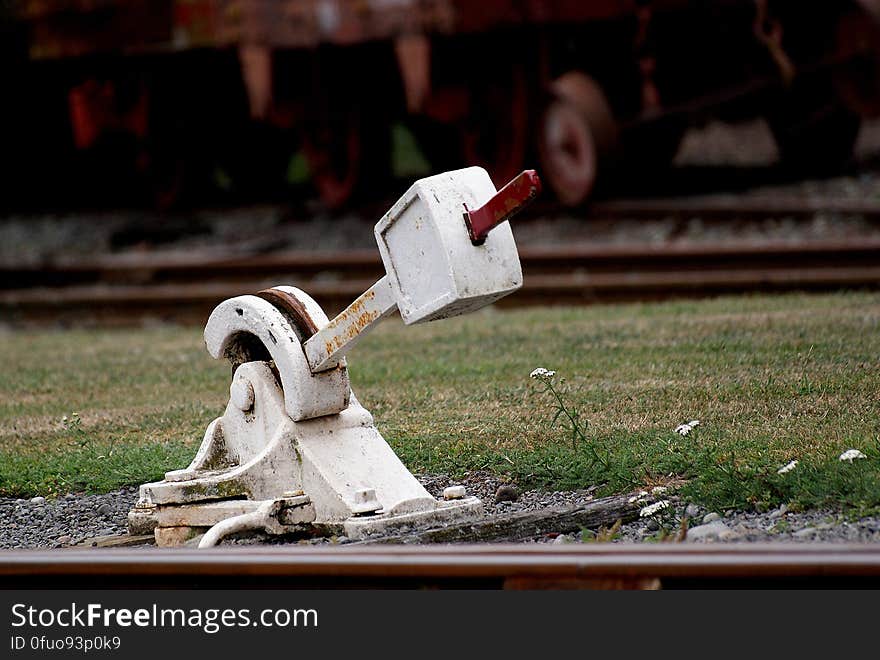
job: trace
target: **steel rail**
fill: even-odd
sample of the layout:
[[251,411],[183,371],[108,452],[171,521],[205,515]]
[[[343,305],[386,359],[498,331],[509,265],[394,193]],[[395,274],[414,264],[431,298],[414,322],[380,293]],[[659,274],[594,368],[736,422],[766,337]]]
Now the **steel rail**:
[[847,586],[876,588],[880,583],[880,545],[810,544],[798,545],[760,544],[691,545],[675,544],[580,544],[569,546],[486,544],[480,545],[350,547],[276,546],[201,550],[179,549],[84,549],[0,552],[0,586],[7,588],[36,588],[50,585],[85,588],[214,586],[307,587],[393,587],[436,586],[514,588],[604,587],[757,586]]
[[[527,276],[522,289],[501,304],[523,305],[544,299],[545,304],[553,304],[553,296],[609,299],[654,297],[659,294],[679,294],[689,291],[707,293],[765,288],[776,289],[852,287],[880,285],[880,265],[871,267],[819,268],[784,269],[776,268],[751,268],[704,271],[688,270],[653,272],[581,272]],[[0,293],[0,308],[27,310],[31,308],[93,308],[105,305],[145,309],[175,305],[213,305],[225,298],[257,291],[274,283],[266,280],[251,280],[233,283],[181,284],[118,286],[95,285],[57,289],[27,289]],[[320,301],[346,301],[370,286],[373,280],[351,280],[340,282],[294,282]]]
[[691,216],[709,219],[795,217],[814,216],[818,214],[837,215],[856,215],[871,219],[880,219],[880,205],[873,201],[857,198],[826,198],[763,196],[699,196],[688,198],[656,198],[612,200],[595,202],[589,206],[590,216],[608,218],[659,218],[673,216]]
[[[382,271],[380,261],[371,250],[351,253],[302,254],[286,253],[255,257],[172,259],[99,259],[93,264],[58,264],[57,269],[0,270],[0,281],[9,286],[22,279],[32,286],[0,289],[0,318],[23,322],[92,320],[110,324],[130,324],[151,316],[199,323],[220,300],[283,283],[294,284],[309,292],[328,310],[341,309],[375,281]],[[521,253],[524,275],[523,288],[500,302],[506,306],[588,303],[703,296],[748,291],[821,290],[880,287],[880,240],[839,241],[796,245],[785,243],[643,246],[604,246],[588,245],[524,248]],[[43,278],[45,282],[73,281],[65,286],[33,286]]]
[[[303,278],[323,273],[331,273],[368,279],[384,272],[376,250],[352,250],[337,252],[282,251],[263,255],[225,256],[192,254],[171,256],[115,255],[86,260],[61,260],[19,265],[0,265],[0,289],[17,290],[39,286],[72,285],[87,283],[137,284],[198,281],[249,280],[267,276],[291,275]],[[779,266],[781,261],[802,264],[806,261],[827,265],[833,261],[854,260],[876,263],[880,254],[880,240],[874,239],[820,241],[807,243],[771,242],[676,244],[666,245],[567,245],[521,248],[520,257],[524,270],[588,268],[592,269],[619,269],[626,266],[633,270],[646,266],[681,269],[682,264],[710,266],[719,261],[769,263]]]

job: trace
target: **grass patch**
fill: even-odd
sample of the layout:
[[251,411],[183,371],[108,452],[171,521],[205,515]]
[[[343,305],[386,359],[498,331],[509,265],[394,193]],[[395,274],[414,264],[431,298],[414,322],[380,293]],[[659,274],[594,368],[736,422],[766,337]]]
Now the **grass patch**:
[[[455,474],[480,469],[506,474],[522,485],[562,490],[599,484],[603,494],[682,479],[686,496],[713,508],[771,506],[785,502],[798,506],[862,509],[880,505],[880,295],[856,294],[729,297],[708,301],[512,311],[489,310],[467,317],[411,327],[389,320],[355,350],[348,362],[354,390],[376,419],[381,431],[412,471]],[[98,491],[153,479],[189,463],[209,420],[223,412],[229,380],[229,368],[205,354],[199,329],[155,328],[135,331],[7,333],[0,342],[0,356],[6,369],[0,385],[0,493],[21,496],[75,490]],[[577,415],[583,433],[575,438],[564,417],[555,417],[554,401],[528,373],[540,366],[556,370],[560,396]],[[690,435],[680,437],[672,429],[691,418],[702,422]],[[842,464],[836,457],[853,446],[868,458]],[[776,469],[796,459],[798,468],[781,476]]]

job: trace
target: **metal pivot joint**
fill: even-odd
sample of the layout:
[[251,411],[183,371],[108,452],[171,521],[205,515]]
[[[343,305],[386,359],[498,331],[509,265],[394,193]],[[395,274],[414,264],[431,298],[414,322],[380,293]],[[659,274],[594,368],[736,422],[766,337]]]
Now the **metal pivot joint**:
[[[378,222],[374,231],[387,274],[331,321],[313,299],[296,287],[280,286],[227,300],[215,307],[204,329],[206,348],[213,357],[230,359],[235,368],[226,411],[209,425],[196,456],[186,469],[169,472],[162,481],[141,485],[139,502],[129,515],[130,530],[140,532],[152,527],[159,545],[178,545],[202,534],[200,547],[216,544],[226,535],[253,532],[283,534],[315,526],[353,539],[413,526],[474,519],[482,514],[482,502],[457,490],[441,500],[431,496],[395,455],[351,390],[344,355],[374,326],[397,309],[406,325],[472,312],[516,290],[523,284],[517,249],[507,220],[537,194],[541,186],[534,172],[525,172],[498,193],[484,169],[473,167],[418,180]],[[476,246],[461,220],[461,207],[477,209],[472,227],[483,243]]]

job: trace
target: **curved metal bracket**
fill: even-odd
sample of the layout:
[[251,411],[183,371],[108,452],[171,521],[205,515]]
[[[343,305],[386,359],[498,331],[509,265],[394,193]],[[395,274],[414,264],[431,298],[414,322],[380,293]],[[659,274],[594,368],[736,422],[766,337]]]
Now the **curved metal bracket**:
[[[210,355],[217,359],[225,356],[236,366],[243,362],[269,357],[274,361],[284,394],[286,412],[294,422],[337,413],[347,408],[350,397],[350,386],[345,362],[341,360],[335,368],[314,374],[310,371],[302,346],[308,331],[298,327],[298,321],[266,300],[251,294],[228,299],[219,304],[210,315],[204,331],[205,344]],[[325,326],[329,320],[314,300],[303,292],[293,287],[277,287],[286,294],[294,296],[300,301],[316,327]],[[254,355],[263,350],[269,355]],[[254,337],[260,345],[254,346]]]

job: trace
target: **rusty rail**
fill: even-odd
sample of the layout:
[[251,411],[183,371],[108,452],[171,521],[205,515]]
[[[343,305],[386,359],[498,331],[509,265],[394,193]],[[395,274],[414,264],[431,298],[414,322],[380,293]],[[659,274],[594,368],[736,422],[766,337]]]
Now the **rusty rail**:
[[106,550],[0,551],[0,585],[4,588],[87,587],[116,588],[208,587],[335,588],[369,587],[380,588],[587,588],[784,587],[788,586],[876,588],[880,583],[880,547],[869,545],[804,544],[690,545],[583,544],[564,546],[498,544],[494,545],[408,546],[374,548],[279,546],[206,550],[116,549]]
[[832,215],[856,215],[875,220],[880,218],[880,205],[876,201],[857,198],[832,198],[733,196],[699,196],[694,198],[640,199],[625,199],[594,202],[589,208],[591,215],[598,218],[653,218],[689,216],[717,220],[725,220],[730,218],[809,217],[819,214]]
[[[64,319],[75,322],[80,318],[111,323],[133,323],[149,316],[200,323],[218,301],[281,283],[293,284],[309,292],[329,311],[339,310],[383,273],[378,255],[371,250],[332,253],[285,252],[247,257],[104,257],[86,262],[59,262],[30,267],[0,267],[0,319],[24,322]],[[838,240],[802,244],[774,243],[603,246],[589,245],[521,249],[524,288],[501,302],[509,306],[569,304],[704,296],[747,291],[824,290],[847,288],[878,288],[880,284],[880,240]]]
[[[24,265],[0,265],[0,290],[19,290],[35,287],[54,287],[98,283],[120,285],[156,285],[166,283],[244,281],[268,277],[291,276],[309,279],[323,273],[332,273],[347,279],[374,279],[384,273],[377,251],[362,249],[334,252],[281,251],[262,255],[226,256],[189,254],[181,256],[109,255],[87,260],[56,260]],[[626,267],[631,272],[648,265],[653,270],[688,270],[718,266],[720,262],[725,264],[823,266],[840,265],[840,262],[874,264],[880,251],[880,239],[852,239],[803,243],[780,242],[619,245],[580,245],[524,247],[520,250],[520,258],[525,271],[568,271],[576,269],[620,271]]]

